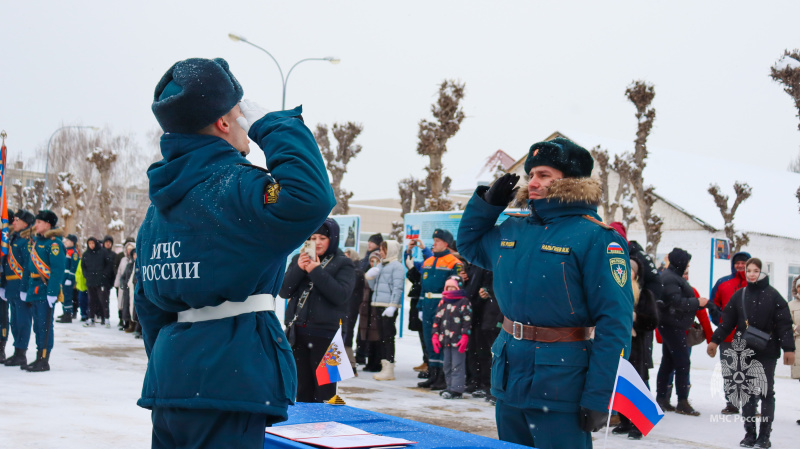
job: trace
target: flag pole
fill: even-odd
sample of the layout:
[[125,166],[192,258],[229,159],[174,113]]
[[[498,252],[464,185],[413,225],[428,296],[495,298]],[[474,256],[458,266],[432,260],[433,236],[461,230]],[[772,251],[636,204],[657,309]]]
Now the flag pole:
[[615,395],[616,390],[619,377],[619,367],[620,363],[618,361],[618,367],[612,392],[611,399],[609,404],[607,424],[606,429],[604,443],[604,449],[607,447],[608,433],[609,435],[611,417]]

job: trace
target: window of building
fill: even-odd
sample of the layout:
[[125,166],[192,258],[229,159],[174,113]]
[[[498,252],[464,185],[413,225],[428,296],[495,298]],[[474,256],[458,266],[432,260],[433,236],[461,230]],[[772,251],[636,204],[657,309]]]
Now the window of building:
[[770,262],[766,262],[763,268],[763,271],[769,278],[770,285],[772,285],[774,281],[774,275],[773,277],[774,269],[774,263]]
[[791,265],[790,263],[788,270],[788,278],[787,282],[788,288],[786,298],[789,301],[792,297],[791,291],[792,289],[792,282],[796,276],[800,275],[800,265]]

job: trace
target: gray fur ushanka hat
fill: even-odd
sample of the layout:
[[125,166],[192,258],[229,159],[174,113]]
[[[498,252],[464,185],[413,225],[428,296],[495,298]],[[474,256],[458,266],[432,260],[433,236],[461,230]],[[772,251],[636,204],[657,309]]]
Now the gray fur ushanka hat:
[[229,69],[228,63],[222,58],[209,59],[199,58],[192,58],[175,63],[162,77],[155,89],[152,111],[165,133],[193,133],[213,123],[219,118],[228,113],[243,98],[243,89]]

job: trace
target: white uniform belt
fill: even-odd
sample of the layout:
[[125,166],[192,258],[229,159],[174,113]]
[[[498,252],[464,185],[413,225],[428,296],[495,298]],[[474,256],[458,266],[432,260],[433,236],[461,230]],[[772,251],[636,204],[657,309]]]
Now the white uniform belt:
[[442,298],[442,294],[440,292],[439,294],[433,293],[426,293],[425,296],[425,298],[430,299],[438,299]]
[[243,302],[226,301],[217,306],[210,306],[178,312],[178,322],[199,322],[227,318],[253,312],[268,311],[275,311],[275,300],[273,296],[269,294],[259,294],[250,296]]

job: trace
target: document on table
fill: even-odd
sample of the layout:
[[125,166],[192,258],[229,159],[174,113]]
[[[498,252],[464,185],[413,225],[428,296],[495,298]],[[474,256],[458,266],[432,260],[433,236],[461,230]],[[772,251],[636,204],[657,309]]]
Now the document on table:
[[264,430],[268,433],[302,443],[329,448],[356,448],[390,446],[413,444],[417,443],[404,439],[375,435],[354,427],[334,422],[322,422],[272,427]]

